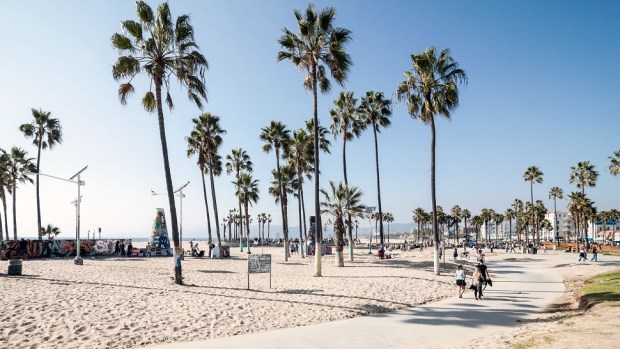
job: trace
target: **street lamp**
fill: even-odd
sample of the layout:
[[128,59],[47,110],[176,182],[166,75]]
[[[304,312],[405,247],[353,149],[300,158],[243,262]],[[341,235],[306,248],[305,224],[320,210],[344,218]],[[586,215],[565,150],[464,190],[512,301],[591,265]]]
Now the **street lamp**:
[[[187,183],[183,185],[179,188],[174,191],[173,194],[177,194],[180,199],[180,219],[179,232],[179,236],[181,247],[183,250],[182,225],[183,214],[182,207],[183,198],[186,196],[183,194],[183,190],[190,182],[188,181]],[[151,195],[167,195],[167,193],[158,193],[151,189]]]
[[369,221],[369,253],[367,254],[372,254],[371,248],[372,236],[372,229],[371,218],[371,214],[375,211],[376,207],[372,207],[366,206],[364,213],[367,214]]
[[80,186],[85,186],[85,182],[80,179],[81,173],[85,171],[89,166],[85,166],[84,168],[79,171],[74,175],[68,179],[66,179],[54,176],[41,173],[38,173],[38,175],[49,177],[60,180],[72,183],[77,184],[77,196],[76,200],[71,203],[76,205],[76,245],[76,257],[74,260],[74,265],[83,265],[83,260],[80,256],[80,202],[81,204]]

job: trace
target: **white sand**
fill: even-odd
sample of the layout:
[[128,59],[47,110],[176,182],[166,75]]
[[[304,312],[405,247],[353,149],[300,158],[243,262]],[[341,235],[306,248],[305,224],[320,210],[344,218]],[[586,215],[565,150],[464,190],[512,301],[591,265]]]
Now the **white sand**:
[[[269,274],[254,274],[250,276],[251,290],[247,290],[247,255],[236,248],[231,251],[233,259],[219,260],[186,258],[183,265],[184,287],[173,283],[173,259],[169,257],[145,258],[114,258],[84,259],[84,266],[75,266],[70,259],[24,260],[23,277],[0,277],[0,293],[2,297],[0,316],[0,347],[22,348],[128,348],[157,343],[205,339],[330,321],[413,306],[455,295],[456,290],[453,281],[453,266],[448,263],[449,272],[434,276],[430,252],[408,252],[388,261],[369,257],[364,249],[356,249],[356,262],[349,262],[345,251],[345,268],[334,267],[334,255],[323,257],[323,277],[313,277],[314,259],[294,256],[284,263],[282,248],[265,248],[265,253],[272,253],[272,286],[269,290]],[[252,248],[253,253],[260,253],[260,248]],[[201,249],[207,245],[201,242]]]

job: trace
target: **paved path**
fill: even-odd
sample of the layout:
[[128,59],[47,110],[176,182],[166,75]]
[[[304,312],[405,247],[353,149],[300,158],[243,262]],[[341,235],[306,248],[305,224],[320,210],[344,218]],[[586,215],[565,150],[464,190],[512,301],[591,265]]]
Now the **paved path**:
[[[152,347],[161,349],[170,348],[216,348],[220,349],[275,348],[357,348],[447,348],[483,336],[497,332],[516,325],[518,321],[532,318],[564,293],[564,286],[561,278],[549,268],[554,264],[569,262],[568,256],[557,256],[553,258],[538,257],[525,261],[492,261],[488,263],[490,273],[494,281],[494,287],[487,287],[484,299],[478,301],[473,298],[473,292],[468,291],[462,299],[453,297],[437,302],[400,311],[319,324],[216,339],[204,341],[167,344]],[[528,255],[515,255],[515,258],[528,258]]]

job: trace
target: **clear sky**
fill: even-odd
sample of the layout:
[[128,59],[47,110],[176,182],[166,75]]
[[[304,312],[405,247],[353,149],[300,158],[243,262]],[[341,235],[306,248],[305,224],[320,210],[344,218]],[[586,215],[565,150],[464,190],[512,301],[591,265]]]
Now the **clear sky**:
[[[337,11],[336,25],[351,30],[354,38],[347,48],[354,63],[344,88],[359,96],[372,89],[392,98],[405,70],[412,68],[410,56],[434,45],[439,49],[448,48],[469,77],[469,85],[461,87],[460,104],[451,121],[441,120],[437,123],[437,199],[445,211],[457,204],[477,215],[483,207],[503,212],[517,198],[529,201],[530,185],[521,178],[528,166],[538,165],[544,174],[544,184],[534,186],[534,199],[543,199],[548,209],[554,209],[547,193],[552,186],[562,187],[566,195],[577,188],[569,183],[570,167],[589,159],[600,173],[596,188],[586,190],[601,211],[619,207],[620,179],[612,177],[607,170],[609,156],[620,147],[619,71],[613,67],[620,56],[620,3],[613,1],[363,1],[315,1],[316,7],[334,6]],[[67,178],[88,164],[83,176],[82,233],[102,226],[103,236],[148,237],[156,207],[168,208],[166,196],[150,196],[150,190],[165,192],[165,178],[156,116],[143,111],[139,102],[147,87],[145,79],[140,80],[127,107],[120,106],[110,68],[119,54],[110,47],[110,36],[120,30],[120,20],[137,19],[134,1],[40,1],[4,1],[0,6],[0,31],[3,35],[0,59],[0,147],[21,146],[36,158],[36,148],[17,131],[20,124],[32,121],[31,107],[50,111],[63,125],[64,143],[42,154],[41,172]],[[312,96],[302,86],[303,76],[289,63],[275,61],[283,26],[297,31],[292,9],[305,9],[306,1],[247,1],[170,1],[173,17],[190,13],[197,40],[211,67],[206,76],[209,102],[204,109],[221,117],[221,126],[228,131],[222,149],[223,157],[233,148],[246,148],[255,165],[254,177],[260,180],[261,200],[250,211],[271,213],[276,224],[281,221],[280,211],[267,191],[276,155],[262,153],[259,131],[272,120],[281,120],[293,131],[312,115]],[[403,105],[395,103],[391,126],[379,135],[383,211],[392,212],[397,223],[411,223],[411,211],[418,206],[430,211],[430,128],[409,117]],[[206,219],[199,172],[194,159],[187,159],[185,138],[192,129],[191,119],[201,114],[175,82],[171,90],[177,107],[164,112],[174,188],[190,181],[183,204],[183,229],[186,236],[206,237]],[[75,232],[75,185],[41,177],[42,221],[59,226],[67,238]],[[367,132],[347,146],[349,181],[363,189],[367,205],[377,205],[372,132]],[[18,237],[36,235],[36,203],[34,185],[21,185],[17,192]],[[332,155],[321,157],[322,183],[342,180],[341,141],[333,141]],[[230,175],[215,180],[220,218],[237,204]],[[342,88],[335,84],[330,94],[319,96],[319,118],[324,125],[329,124],[328,111]],[[296,202],[292,199],[290,221],[297,225]],[[312,194],[306,194],[308,208],[312,207]],[[557,209],[565,209],[566,200],[561,200]],[[9,198],[9,218],[13,209]]]

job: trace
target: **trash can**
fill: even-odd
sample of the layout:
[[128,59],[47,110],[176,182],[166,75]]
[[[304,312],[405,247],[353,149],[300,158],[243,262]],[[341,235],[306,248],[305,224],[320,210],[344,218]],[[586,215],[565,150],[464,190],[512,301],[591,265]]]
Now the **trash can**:
[[22,268],[23,260],[21,259],[13,259],[8,261],[8,275],[17,276],[21,276],[22,274]]

